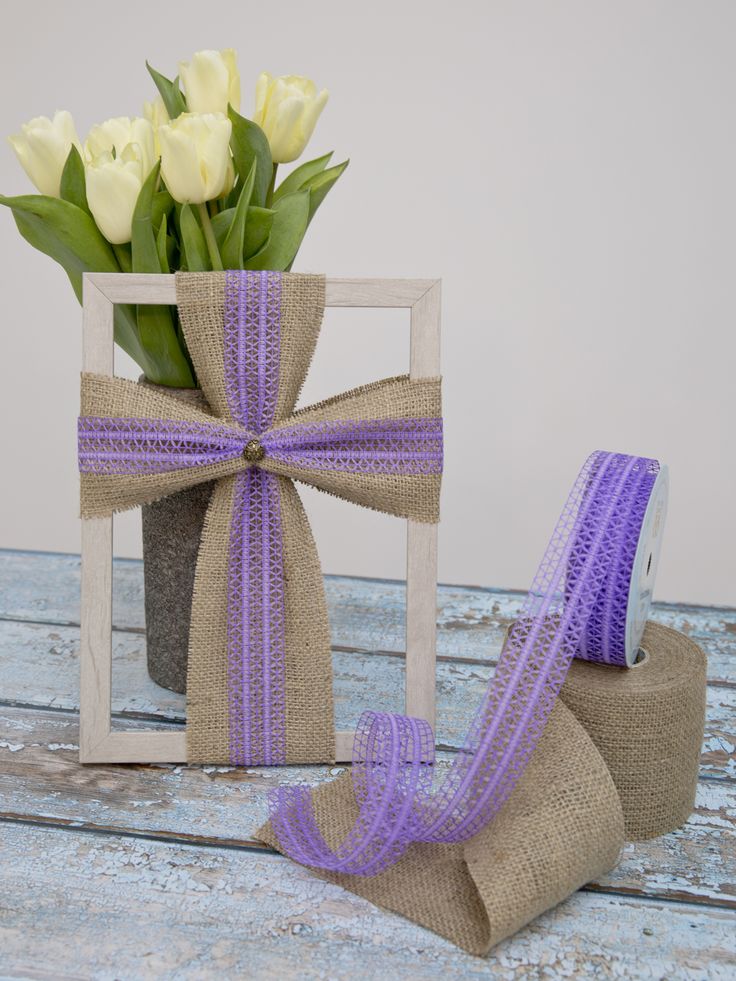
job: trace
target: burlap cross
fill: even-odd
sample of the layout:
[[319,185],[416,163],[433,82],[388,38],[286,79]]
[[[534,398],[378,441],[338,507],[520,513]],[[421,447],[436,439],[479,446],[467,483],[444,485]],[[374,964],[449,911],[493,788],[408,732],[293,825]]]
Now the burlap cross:
[[198,558],[191,615],[187,689],[187,750],[189,761],[245,765],[331,761],[335,755],[329,627],[319,558],[293,478],[350,501],[401,517],[428,522],[437,521],[442,461],[440,379],[389,378],[294,412],[318,337],[324,310],[324,277],[272,272],[177,273],[176,290],[182,328],[210,413],[158,390],[116,378],[87,374],[82,377],[79,447],[82,517],[104,516],[157,499],[202,482],[216,480],[205,521]]

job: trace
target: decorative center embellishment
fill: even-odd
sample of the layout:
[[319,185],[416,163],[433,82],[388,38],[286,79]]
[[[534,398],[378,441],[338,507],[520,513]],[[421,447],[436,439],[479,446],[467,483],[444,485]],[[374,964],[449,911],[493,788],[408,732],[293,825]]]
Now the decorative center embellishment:
[[259,439],[251,439],[246,445],[243,451],[243,456],[246,461],[250,463],[258,463],[264,458],[266,452]]

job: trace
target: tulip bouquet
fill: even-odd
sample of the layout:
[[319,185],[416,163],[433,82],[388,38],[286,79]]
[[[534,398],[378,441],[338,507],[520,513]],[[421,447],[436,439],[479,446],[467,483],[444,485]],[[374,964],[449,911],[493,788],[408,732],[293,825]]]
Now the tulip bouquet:
[[[62,264],[81,303],[84,271],[152,273],[230,269],[290,269],[313,215],[348,163],[330,166],[331,152],[302,164],[277,183],[278,165],[293,162],[302,154],[329,95],[301,76],[273,77],[263,72],[257,80],[253,119],[240,115],[240,82],[234,50],[197,52],[173,81],[147,66],[159,93],[138,118],[117,117],[93,127],[82,145],[69,112],[31,119],[9,142],[39,194],[0,198],[0,203],[11,209],[19,232],[31,245]],[[115,340],[141,367],[148,381],[174,387],[193,387],[197,384],[174,307],[120,305],[115,307]]]

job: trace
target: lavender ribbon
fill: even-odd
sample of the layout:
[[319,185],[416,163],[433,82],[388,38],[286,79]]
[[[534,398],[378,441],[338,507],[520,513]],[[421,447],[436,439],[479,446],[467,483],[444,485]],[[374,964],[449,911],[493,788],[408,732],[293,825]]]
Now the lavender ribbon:
[[270,794],[271,823],[283,852],[306,866],[368,877],[389,868],[415,842],[459,843],[473,837],[496,815],[513,790],[535,749],[573,657],[578,656],[625,664],[624,637],[618,621],[626,603],[633,561],[646,509],[660,465],[655,460],[597,451],[590,456],[576,479],[517,621],[509,632],[500,661],[461,749],[441,785],[433,787],[434,736],[427,722],[401,715],[368,711],[361,717],[355,737],[352,778],[358,816],[355,824],[338,848],[330,848],[318,828],[309,787],[280,787]]
[[[268,471],[268,461],[276,462],[293,477],[313,471],[419,474],[442,472],[442,419],[402,418],[298,423],[298,412],[289,424],[275,425],[281,363],[281,273],[265,271],[226,273],[224,321],[224,380],[230,419],[196,423],[150,418],[81,417],[78,425],[79,469],[83,473],[106,475],[148,475],[191,469],[193,484],[211,477],[203,468],[244,457],[243,467],[235,474],[229,540],[227,619],[229,732],[229,759],[236,765],[280,764],[286,761],[285,635],[285,589],[279,477]],[[249,457],[247,448],[255,442],[263,456],[263,467]]]

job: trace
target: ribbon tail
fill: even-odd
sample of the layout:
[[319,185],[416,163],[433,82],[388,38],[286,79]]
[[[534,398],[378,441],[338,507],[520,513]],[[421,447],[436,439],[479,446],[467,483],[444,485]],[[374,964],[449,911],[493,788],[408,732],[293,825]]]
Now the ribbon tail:
[[334,727],[331,703],[331,657],[321,570],[304,511],[291,481],[252,468],[217,483],[208,510],[199,552],[191,620],[187,696],[188,759],[193,762],[224,763],[249,766],[321,761],[334,758]]

